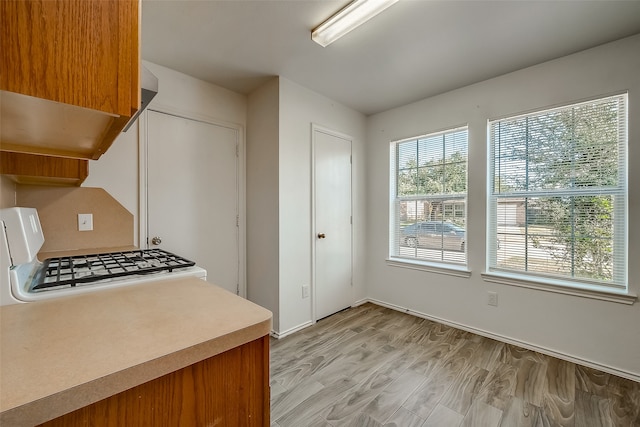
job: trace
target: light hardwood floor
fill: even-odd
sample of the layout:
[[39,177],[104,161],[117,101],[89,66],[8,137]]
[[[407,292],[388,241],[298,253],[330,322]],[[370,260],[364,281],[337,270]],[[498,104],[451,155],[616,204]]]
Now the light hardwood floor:
[[372,304],[366,304],[333,315],[304,330],[279,340],[271,339],[271,427],[338,426],[377,426],[428,427],[471,426],[478,427],[507,426],[640,426],[640,384],[611,375]]

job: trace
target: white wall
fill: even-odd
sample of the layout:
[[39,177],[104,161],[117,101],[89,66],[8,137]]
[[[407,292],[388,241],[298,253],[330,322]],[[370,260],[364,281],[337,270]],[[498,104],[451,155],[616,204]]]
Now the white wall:
[[[367,125],[368,245],[366,268],[367,294],[370,298],[482,332],[524,343],[530,346],[581,360],[640,381],[640,303],[629,305],[484,282],[479,274],[485,270],[486,168],[487,159],[486,128],[489,119],[625,91],[629,92],[629,184],[629,281],[631,291],[640,295],[640,222],[640,146],[640,35],[545,63],[370,117]],[[384,261],[388,257],[389,181],[389,141],[465,124],[469,125],[468,254],[471,277],[467,279],[389,266]],[[486,304],[488,290],[499,292],[499,307],[491,307]]]
[[143,64],[159,79],[159,86],[158,93],[151,102],[149,108],[164,111],[172,111],[188,117],[197,117],[201,116],[221,122],[226,122],[242,126],[246,128],[247,100],[246,96],[206,82],[176,71],[144,60]]
[[366,124],[365,116],[282,77],[280,79],[279,158],[279,223],[280,315],[279,333],[284,333],[312,321],[311,298],[302,299],[301,285],[311,283],[311,250],[312,240],[311,207],[311,124],[315,124],[353,137],[353,167],[354,245],[354,302],[365,295],[364,273],[362,269],[365,249],[364,217],[365,189],[364,147]]
[[353,140],[353,173],[354,237],[354,302],[366,296],[363,268],[365,241],[364,236],[365,174],[364,163],[365,119],[363,115],[279,76],[249,95],[249,125],[247,135],[248,276],[249,299],[270,309],[274,313],[273,330],[280,335],[285,335],[312,322],[312,302],[310,298],[302,298],[302,284],[311,284],[311,247],[312,241],[311,206],[311,125],[315,124],[351,136]]
[[[143,64],[160,80],[158,93],[151,102],[149,108],[178,114],[189,117],[212,119],[219,122],[230,123],[246,127],[246,116],[247,100],[245,96],[214,85],[162,66],[143,60]],[[125,133],[122,133],[114,142],[110,148],[99,160],[89,162],[89,176],[82,185],[86,187],[97,187],[104,188],[128,210],[134,214],[134,243],[139,246],[139,226],[141,213],[139,207],[139,185],[140,169],[139,148],[140,138],[138,122]]]
[[278,183],[279,131],[279,79],[274,78],[249,95],[248,102],[247,151],[246,163],[247,167],[247,298],[273,312],[273,330],[279,331],[279,206]]
[[138,246],[139,225],[138,221],[139,213],[139,179],[138,132],[138,123],[134,123],[128,131],[120,134],[109,149],[96,161],[89,161],[89,175],[82,185],[84,187],[94,187],[103,188],[125,208],[134,215],[134,245]]

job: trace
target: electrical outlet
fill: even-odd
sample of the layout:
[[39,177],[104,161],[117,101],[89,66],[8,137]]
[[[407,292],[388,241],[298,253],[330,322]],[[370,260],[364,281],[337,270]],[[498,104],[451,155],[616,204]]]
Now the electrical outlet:
[[488,305],[493,306],[498,306],[498,294],[497,292],[489,291],[488,294]]
[[310,287],[308,284],[302,286],[302,298],[308,298],[309,296],[310,291]]
[[92,231],[93,229],[93,218],[92,214],[78,214],[78,231]]

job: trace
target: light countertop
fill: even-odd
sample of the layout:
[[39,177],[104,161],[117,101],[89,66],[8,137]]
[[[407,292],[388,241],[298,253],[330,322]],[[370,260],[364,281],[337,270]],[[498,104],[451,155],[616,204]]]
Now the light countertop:
[[187,278],[146,283],[38,302],[0,307],[0,425],[34,425],[59,416],[269,334],[271,327],[271,312],[212,284],[193,278]]

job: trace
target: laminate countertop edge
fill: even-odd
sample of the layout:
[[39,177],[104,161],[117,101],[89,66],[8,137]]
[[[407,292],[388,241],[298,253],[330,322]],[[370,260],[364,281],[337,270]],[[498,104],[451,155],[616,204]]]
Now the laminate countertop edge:
[[[186,318],[179,321],[185,325],[189,325],[198,331],[190,343],[188,337],[192,331],[185,330],[185,334],[174,347],[168,349],[165,343],[159,351],[165,353],[149,359],[129,364],[127,355],[121,357],[123,362],[114,363],[109,373],[85,374],[78,383],[53,392],[49,391],[45,396],[15,404],[15,400],[5,410],[5,401],[0,414],[0,426],[31,426],[50,420],[108,397],[255,340],[269,334],[272,320],[271,312],[209,283],[191,278],[148,283],[105,291],[99,299],[99,291],[75,297],[47,301],[47,307],[40,303],[21,304],[19,308],[6,310],[2,307],[2,350],[1,394],[6,401],[19,376],[13,375],[14,385],[5,371],[20,362],[6,360],[7,356],[12,354],[5,339],[5,328],[12,326],[7,320],[14,314],[18,319],[37,316],[39,311],[52,310],[59,302],[61,310],[75,302],[82,305],[81,312],[90,312],[92,303],[97,305],[106,300],[105,304],[118,302],[120,297],[130,301],[140,298],[140,293],[152,290],[159,296],[153,300],[162,316],[166,312],[172,293],[178,296],[178,286],[183,293],[176,305],[192,306],[192,311],[183,313]],[[122,346],[127,346],[137,331],[123,330]],[[155,332],[151,323],[148,330],[139,329],[141,339]],[[118,348],[119,342],[113,342],[113,355],[128,351]],[[238,318],[228,321],[231,312],[237,313]],[[209,306],[211,312],[207,314],[200,311]],[[127,322],[127,313],[122,313],[123,323]],[[210,333],[211,338],[201,339],[205,333]],[[203,326],[202,318],[212,320]],[[219,332],[216,332],[216,322],[220,323]],[[101,337],[95,337],[93,342],[98,343]],[[106,316],[121,317],[107,312]],[[18,354],[27,350],[17,348]],[[78,341],[88,341],[84,338],[78,337]],[[133,303],[123,309],[135,307]],[[42,363],[48,363],[45,356]],[[170,295],[162,296],[163,291]],[[46,343],[41,344],[46,349]]]

